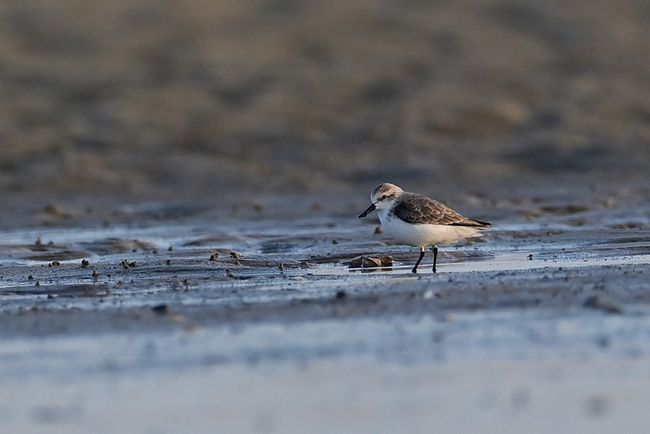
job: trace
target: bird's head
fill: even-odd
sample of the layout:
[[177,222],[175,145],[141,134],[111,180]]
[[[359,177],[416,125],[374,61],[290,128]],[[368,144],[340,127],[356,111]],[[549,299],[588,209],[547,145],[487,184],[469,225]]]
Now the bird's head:
[[393,184],[387,183],[381,183],[371,192],[371,205],[362,213],[358,217],[360,218],[365,217],[374,210],[380,210],[390,208],[399,195],[404,191],[401,188]]

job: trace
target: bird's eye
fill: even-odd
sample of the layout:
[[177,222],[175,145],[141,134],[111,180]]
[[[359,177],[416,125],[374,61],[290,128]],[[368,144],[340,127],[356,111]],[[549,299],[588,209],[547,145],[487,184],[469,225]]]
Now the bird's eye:
[[381,196],[381,200],[385,200],[387,196],[385,195],[387,194],[384,194]]

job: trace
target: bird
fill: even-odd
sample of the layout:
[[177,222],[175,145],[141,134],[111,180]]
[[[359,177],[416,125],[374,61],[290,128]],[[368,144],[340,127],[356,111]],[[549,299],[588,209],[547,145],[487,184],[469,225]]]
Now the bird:
[[420,255],[415,265],[412,269],[412,273],[417,273],[417,269],[425,254],[426,247],[431,247],[433,254],[433,272],[436,273],[438,245],[454,243],[461,240],[483,236],[484,232],[492,227],[491,223],[465,217],[445,204],[415,193],[405,191],[396,185],[389,183],[381,183],[371,192],[371,205],[357,217],[362,219],[372,212],[376,210],[384,233],[390,236],[400,243],[419,247]]

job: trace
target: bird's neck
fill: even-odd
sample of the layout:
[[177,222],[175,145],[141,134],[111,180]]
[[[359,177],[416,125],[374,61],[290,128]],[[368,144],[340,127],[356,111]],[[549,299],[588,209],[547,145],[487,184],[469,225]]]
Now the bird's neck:
[[389,216],[394,205],[394,201],[386,204],[377,210],[379,219],[382,224],[386,222],[389,217]]

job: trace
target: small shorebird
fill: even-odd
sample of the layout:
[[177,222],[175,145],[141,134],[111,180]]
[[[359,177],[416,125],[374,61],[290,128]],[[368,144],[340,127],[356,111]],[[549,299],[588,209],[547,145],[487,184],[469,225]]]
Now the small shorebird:
[[389,183],[382,183],[371,192],[371,205],[357,217],[362,218],[377,209],[382,227],[385,233],[401,243],[420,247],[420,256],[412,270],[413,274],[417,272],[417,268],[424,256],[426,247],[431,246],[433,253],[433,272],[436,273],[436,264],[439,244],[447,244],[470,238],[483,236],[482,232],[491,227],[490,223],[472,219],[463,216],[449,207],[441,203],[417,194],[403,191],[400,187]]

